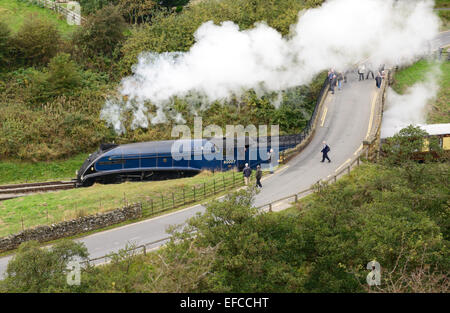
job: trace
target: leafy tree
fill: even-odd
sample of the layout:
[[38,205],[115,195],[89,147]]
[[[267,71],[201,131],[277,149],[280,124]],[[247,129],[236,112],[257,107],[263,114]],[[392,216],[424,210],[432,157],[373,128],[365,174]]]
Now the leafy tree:
[[50,90],[56,94],[56,95],[63,94],[73,91],[73,89],[81,85],[81,79],[80,70],[75,62],[71,59],[69,54],[65,53],[60,53],[53,58],[49,63],[48,68],[48,75],[47,80]]
[[118,0],[79,0],[83,15],[87,15],[95,13],[98,10],[109,4],[117,4]]
[[111,57],[117,45],[123,41],[125,37],[124,32],[126,28],[126,24],[119,9],[112,5],[108,5],[98,11],[94,14],[88,17],[86,23],[75,32],[73,38],[73,43],[75,47],[75,53],[81,57],[95,57],[104,55],[105,56]]
[[60,34],[55,24],[48,20],[38,17],[34,15],[30,15],[29,17],[18,31],[13,41],[13,48],[15,51],[17,57],[24,65],[45,65],[58,51],[59,44],[61,39]]
[[[439,157],[442,153],[439,143],[438,138],[430,138],[428,133],[417,126],[409,125],[408,127],[404,128],[392,137],[387,139],[382,149],[387,153],[384,158],[384,162],[394,165],[401,165],[410,162],[415,162],[419,160],[426,162],[432,161],[434,157]],[[429,149],[430,153],[423,153],[425,148]]]
[[158,4],[156,0],[119,0],[118,5],[126,19],[130,23],[136,24],[139,22],[146,22],[150,20],[155,11],[159,9]]
[[222,201],[213,201],[207,205],[206,212],[201,216],[195,217],[188,222],[189,226],[174,238],[185,239],[196,235],[196,247],[216,247],[216,255],[208,281],[209,291],[220,292],[297,292],[302,291],[303,272],[298,270],[303,258],[299,253],[300,249],[303,245],[302,236],[296,224],[296,218],[283,218],[270,214],[260,214],[257,209],[252,206],[254,190],[237,192],[229,195]]
[[0,288],[7,292],[47,292],[67,290],[68,291],[72,290],[76,291],[77,287],[72,288],[67,283],[66,276],[68,272],[67,267],[69,261],[77,259],[82,260],[86,259],[88,255],[86,247],[81,243],[76,243],[67,239],[57,243],[51,248],[40,248],[38,242],[34,241],[24,242],[19,248],[16,254],[8,264],[6,275],[6,279],[1,283]]
[[63,95],[67,96],[73,94],[76,88],[81,86],[82,77],[80,73],[80,70],[75,62],[71,59],[69,54],[65,53],[60,53],[50,60],[48,67],[45,71],[33,73],[30,80],[31,84],[29,101],[34,104],[51,101],[50,100]]

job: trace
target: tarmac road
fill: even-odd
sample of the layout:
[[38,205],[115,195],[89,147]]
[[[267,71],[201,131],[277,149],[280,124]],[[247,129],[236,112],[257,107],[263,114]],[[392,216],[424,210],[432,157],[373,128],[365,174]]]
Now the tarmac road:
[[[254,205],[259,206],[295,193],[308,188],[322,178],[333,175],[345,165],[355,154],[360,147],[368,132],[368,127],[370,123],[373,99],[378,91],[375,85],[375,80],[371,79],[359,82],[356,73],[349,73],[348,84],[344,84],[341,91],[336,90],[334,95],[328,94],[319,116],[319,120],[314,137],[307,147],[284,167],[262,181],[263,188],[256,197]],[[159,240],[168,236],[165,229],[171,225],[184,223],[187,219],[204,210],[203,206],[197,205],[173,213],[91,235],[77,240],[84,243],[89,250],[90,258],[100,257],[123,248],[128,243],[135,243],[139,245]],[[321,152],[323,140],[327,142],[331,149],[329,156],[332,162],[321,163]],[[440,45],[450,44],[450,31],[439,34]],[[7,264],[12,256],[0,258],[0,275],[5,273]],[[163,244],[158,242],[155,247]]]

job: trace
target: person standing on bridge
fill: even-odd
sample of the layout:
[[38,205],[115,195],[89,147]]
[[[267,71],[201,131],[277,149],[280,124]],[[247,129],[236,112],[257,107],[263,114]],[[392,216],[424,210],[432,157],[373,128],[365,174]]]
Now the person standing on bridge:
[[331,161],[328,156],[328,152],[330,151],[330,147],[327,145],[325,141],[323,141],[324,146],[322,150],[321,151],[322,155],[323,153],[322,161],[320,162],[324,162],[326,158],[330,164]]
[[381,87],[382,79],[382,75],[379,71],[375,79],[377,88],[380,88]]
[[337,83],[337,77],[334,73],[331,81],[330,84],[330,89],[332,94],[334,94],[335,87]]
[[373,64],[369,63],[367,69],[367,73],[366,80],[370,79],[369,78],[370,73],[372,75],[372,79],[374,79],[375,78],[374,73],[372,69],[372,65]]
[[258,165],[256,171],[256,187],[258,187],[262,188],[261,180],[262,176],[262,171],[260,165]]
[[364,80],[365,69],[365,65],[363,64],[361,64],[358,69],[359,79],[359,81]]
[[342,72],[339,72],[337,78],[338,86],[338,90],[341,90],[342,86],[342,81],[344,80],[344,76]]
[[250,179],[250,178],[252,171],[248,164],[249,163],[246,163],[244,168],[243,171],[244,181],[246,186],[248,186]]

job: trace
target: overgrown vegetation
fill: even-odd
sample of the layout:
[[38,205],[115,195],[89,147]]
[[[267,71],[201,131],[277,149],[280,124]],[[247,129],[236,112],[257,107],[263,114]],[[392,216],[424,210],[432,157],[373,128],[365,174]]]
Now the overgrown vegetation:
[[[258,212],[252,205],[255,190],[243,190],[229,195],[222,201],[211,201],[203,215],[192,218],[184,229],[172,227],[173,240],[164,248],[145,255],[137,255],[138,251],[126,249],[112,255],[110,264],[96,267],[89,267],[82,272],[81,285],[76,287],[62,286],[56,281],[45,286],[46,290],[87,292],[449,292],[449,267],[450,212],[448,204],[449,184],[449,164],[441,159],[425,158],[424,163],[417,163],[414,157],[423,145],[422,132],[419,128],[409,127],[392,138],[384,149],[389,154],[377,163],[366,163],[332,185],[318,187],[315,193],[285,212],[275,213]],[[35,290],[31,284],[24,284],[22,277],[9,270],[6,280],[0,283],[0,290],[28,292]],[[366,281],[368,273],[366,266],[373,259],[381,264],[381,286],[368,287]],[[21,263],[26,251],[34,251],[32,247],[23,246],[13,264]],[[51,273],[54,267],[35,266]],[[27,266],[21,275],[27,275],[30,271]]]
[[[119,83],[123,76],[129,74],[132,66],[141,52],[186,51],[193,43],[193,33],[202,23],[212,19],[217,23],[226,20],[233,20],[243,29],[252,27],[255,22],[263,20],[286,36],[290,24],[295,23],[299,10],[320,4],[322,1],[285,0],[281,1],[263,0],[251,1],[211,0],[187,7],[181,11],[175,8],[182,5],[187,1],[166,1],[162,3],[151,0],[120,1],[100,1],[86,0],[81,3],[88,21],[67,36],[50,20],[41,15],[27,19],[20,27],[10,29],[7,23],[0,23],[0,156],[1,160],[48,161],[62,159],[81,153],[91,152],[102,142],[113,142],[120,143],[169,139],[174,121],[137,129],[131,129],[131,118],[125,122],[126,132],[120,136],[100,118],[100,112],[107,98],[116,96]],[[287,91],[279,108],[273,106],[278,95],[267,95],[259,97],[250,89],[243,98],[229,103],[213,103],[205,110],[199,112],[205,124],[280,124],[281,133],[299,132],[309,118],[324,77],[319,75],[311,85]],[[194,115],[187,102],[180,98],[168,109],[181,113],[189,126],[193,123]]]

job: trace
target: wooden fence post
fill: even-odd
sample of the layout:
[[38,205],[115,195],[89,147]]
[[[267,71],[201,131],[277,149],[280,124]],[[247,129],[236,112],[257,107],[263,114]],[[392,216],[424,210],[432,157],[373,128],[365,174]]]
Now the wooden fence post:
[[194,196],[194,203],[196,200],[196,188],[194,184],[193,191],[194,195],[193,193]]

